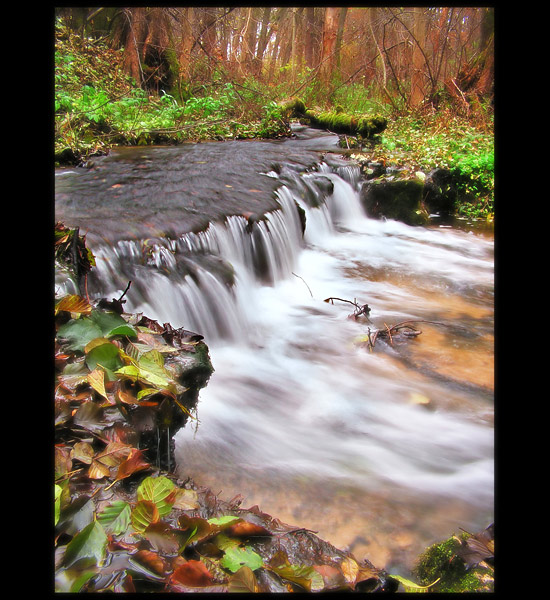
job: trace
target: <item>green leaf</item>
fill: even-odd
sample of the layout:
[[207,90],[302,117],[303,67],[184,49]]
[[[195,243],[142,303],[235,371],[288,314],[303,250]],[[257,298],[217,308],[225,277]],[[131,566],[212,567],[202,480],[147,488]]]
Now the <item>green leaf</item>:
[[54,496],[55,502],[54,509],[55,511],[54,524],[57,525],[60,515],[60,509],[62,489],[59,485],[55,484],[54,487]]
[[95,519],[81,531],[74,536],[67,546],[63,562],[65,566],[69,566],[73,564],[77,561],[84,558],[93,558],[97,565],[101,565],[105,558],[108,539],[103,526]]
[[225,525],[240,520],[240,517],[231,515],[226,515],[221,517],[208,519],[208,522],[215,525]]
[[243,566],[247,566],[253,571],[263,566],[263,561],[260,555],[259,555],[249,547],[228,547],[225,551],[224,557],[220,561],[221,566],[229,570],[234,573],[238,571]]
[[150,524],[158,522],[160,517],[156,505],[150,501],[142,500],[138,501],[131,514],[131,523],[136,531],[143,533]]
[[111,337],[117,335],[125,335],[133,337],[137,336],[137,333],[133,326],[127,323],[121,316],[115,313],[96,310],[91,313],[90,318],[101,330],[105,337]]
[[89,369],[92,371],[99,365],[100,365],[110,370],[115,370],[121,367],[123,363],[120,358],[120,350],[117,346],[110,342],[106,342],[91,349],[86,356],[86,363]]
[[143,500],[153,502],[156,506],[160,517],[167,515],[172,509],[174,501],[174,497],[172,493],[176,486],[171,480],[164,476],[154,477],[149,476],[143,480],[137,490],[137,495],[138,501]]
[[90,318],[80,318],[82,319],[72,320],[61,326],[57,332],[57,336],[68,341],[70,350],[84,352],[85,346],[92,340],[98,337],[102,337],[102,332],[99,326],[94,323]]
[[98,514],[98,520],[103,526],[107,533],[110,533],[114,535],[119,535],[125,532],[130,524],[131,508],[129,504],[124,501],[115,501],[104,509],[102,513]]

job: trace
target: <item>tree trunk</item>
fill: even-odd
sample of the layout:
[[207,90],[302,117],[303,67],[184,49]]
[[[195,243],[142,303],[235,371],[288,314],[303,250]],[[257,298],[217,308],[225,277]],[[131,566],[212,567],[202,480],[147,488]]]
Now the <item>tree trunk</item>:
[[253,67],[253,73],[257,78],[261,75],[263,56],[269,40],[268,33],[268,29],[271,11],[271,7],[264,7],[263,11],[261,28],[256,49]]
[[314,25],[315,27],[314,18],[314,7],[306,7],[305,12],[305,24],[304,47],[304,54],[306,67],[313,68],[314,64]]
[[410,100],[409,102],[411,107],[419,106],[423,101],[426,95],[425,90],[425,81],[426,77],[425,72],[426,64],[423,49],[425,45],[426,33],[426,20],[423,7],[413,7],[414,14],[413,33],[414,37],[413,42],[411,83]]
[[345,22],[348,10],[348,8],[342,7],[340,12],[338,26],[336,41],[335,46],[335,63],[337,71],[340,72],[341,60],[340,53],[342,42]]
[[325,7],[325,18],[323,30],[322,47],[320,74],[320,78],[323,83],[328,84],[334,71],[336,43],[339,15],[341,10],[340,7]]

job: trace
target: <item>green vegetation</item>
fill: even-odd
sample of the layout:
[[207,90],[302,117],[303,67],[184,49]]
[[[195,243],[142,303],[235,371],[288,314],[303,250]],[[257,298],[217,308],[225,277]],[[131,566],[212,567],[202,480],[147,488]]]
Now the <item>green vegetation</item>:
[[[228,81],[221,72],[214,72],[210,83],[199,85],[190,90],[186,100],[178,102],[175,97],[163,91],[154,95],[136,86],[123,71],[123,51],[110,49],[102,40],[83,39],[57,21],[56,28],[55,74],[55,156],[58,164],[84,163],[92,155],[106,152],[115,145],[174,144],[190,141],[250,138],[271,138],[289,135],[289,111],[280,100],[291,95],[290,83],[267,86],[250,75],[240,83]],[[352,131],[372,138],[360,153],[363,159],[383,162],[387,166],[403,167],[411,174],[442,168],[450,170],[456,180],[460,200],[455,212],[466,217],[492,220],[494,211],[494,153],[493,118],[490,110],[480,108],[473,119],[458,115],[451,108],[441,107],[437,110],[396,111],[370,97],[371,91],[360,85],[341,86],[329,97],[322,95],[322,88],[304,72],[303,79],[306,84],[300,95],[302,108],[316,106],[306,112],[320,122],[329,119],[328,129],[345,133],[345,142],[349,148],[361,148],[361,141],[349,135]],[[366,114],[379,115],[376,123],[364,119]]]
[[[414,572],[422,584],[427,585],[431,584],[430,591],[438,593],[452,593],[487,592],[494,591],[494,569],[492,565],[479,560],[468,568],[461,556],[462,552],[471,536],[465,533],[458,538],[454,536],[440,543],[430,546],[419,558]],[[475,538],[480,538],[484,534],[478,534]]]
[[254,89],[227,82],[223,83],[216,76],[211,84],[198,86],[187,100],[181,104],[171,95],[163,91],[152,95],[134,85],[132,80],[124,74],[122,66],[122,52],[112,50],[100,41],[84,40],[58,22],[56,26],[55,76],[55,156],[59,164],[83,162],[92,155],[104,152],[114,145],[173,144],[189,141],[272,137],[288,134],[288,123],[282,119],[275,102],[267,100]]

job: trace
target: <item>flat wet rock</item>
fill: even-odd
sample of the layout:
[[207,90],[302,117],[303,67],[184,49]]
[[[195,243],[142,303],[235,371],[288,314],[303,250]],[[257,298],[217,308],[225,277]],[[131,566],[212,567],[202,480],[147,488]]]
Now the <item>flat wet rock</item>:
[[312,167],[319,162],[319,152],[337,149],[338,136],[305,128],[297,128],[295,138],[270,141],[237,141],[185,144],[175,147],[122,147],[112,151],[110,155],[94,159],[90,168],[61,169],[56,171],[55,186],[55,215],[57,220],[88,233],[88,239],[98,237],[111,243],[121,239],[140,239],[158,236],[174,237],[188,232],[204,230],[210,222],[219,221],[230,215],[243,215],[256,218],[279,207],[274,192],[282,183],[267,173],[288,168],[301,171]]

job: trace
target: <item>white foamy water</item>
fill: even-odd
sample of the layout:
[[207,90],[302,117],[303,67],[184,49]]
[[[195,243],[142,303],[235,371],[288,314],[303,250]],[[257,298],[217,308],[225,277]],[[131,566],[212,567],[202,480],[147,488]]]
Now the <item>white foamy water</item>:
[[[240,493],[275,515],[284,510],[294,481],[300,489],[301,525],[308,526],[308,519],[322,530],[318,533],[336,544],[353,542],[340,525],[330,526],[335,504],[327,500],[326,517],[319,518],[318,485],[327,490],[352,489],[353,503],[368,497],[386,497],[386,507],[407,497],[414,512],[406,527],[425,542],[438,532],[447,537],[460,527],[484,527],[492,512],[494,478],[492,406],[492,391],[462,379],[467,371],[440,373],[439,366],[456,360],[475,364],[476,342],[441,329],[427,331],[399,351],[380,342],[372,353],[354,343],[368,332],[408,319],[434,320],[465,328],[492,353],[493,240],[460,230],[411,227],[399,222],[367,219],[360,204],[355,170],[337,174],[322,166],[319,173],[302,174],[302,183],[320,176],[330,179],[334,191],[319,208],[310,208],[292,185],[278,189],[281,209],[256,226],[253,236],[244,217],[233,217],[201,234],[187,234],[174,244],[155,248],[151,260],[154,266],[136,265],[142,285],[128,299],[127,310],[204,334],[215,370],[207,387],[200,392],[197,427],[189,425],[175,436],[179,475],[191,475],[199,483],[214,485],[226,496]],[[204,266],[197,267],[193,276],[177,271],[177,248],[220,257],[232,266],[235,285],[231,288]],[[119,276],[132,255],[140,255],[139,243],[95,253],[101,279],[111,287],[123,289],[126,278]],[[356,512],[354,534],[385,540],[391,551],[385,562],[400,564],[390,534],[393,516],[381,515],[378,524]],[[325,303],[330,296],[371,306],[370,324],[348,319],[354,307],[343,302]],[[443,335],[435,352],[439,359],[419,363],[409,349],[424,349],[429,336]],[[303,240],[295,200],[306,212],[306,229]],[[262,283],[254,266],[258,252],[264,257]]]

